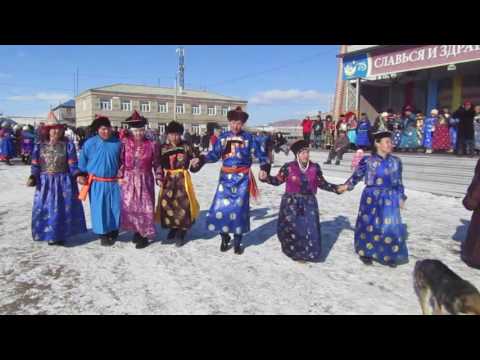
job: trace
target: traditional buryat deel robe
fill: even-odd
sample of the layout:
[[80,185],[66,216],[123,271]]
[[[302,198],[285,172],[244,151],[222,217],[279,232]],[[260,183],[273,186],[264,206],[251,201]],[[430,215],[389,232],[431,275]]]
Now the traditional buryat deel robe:
[[423,147],[427,149],[432,149],[433,143],[433,134],[435,127],[437,123],[437,118],[431,117],[429,117],[425,119],[423,135]]
[[33,132],[27,131],[22,131],[21,153],[21,155],[26,157],[31,156],[33,150],[34,144],[34,136]]
[[121,206],[120,227],[124,230],[136,232],[143,237],[153,238],[156,233],[154,221],[155,203],[155,184],[154,173],[156,170],[156,162],[158,150],[154,142],[146,139],[138,143],[131,137],[123,139],[120,157],[121,166],[118,173],[118,177],[123,179],[127,182],[120,185],[121,191]]
[[117,179],[117,175],[120,164],[120,152],[121,144],[118,138],[112,136],[108,140],[104,140],[97,135],[88,139],[84,144],[80,154],[79,167],[82,172],[87,172],[90,185],[82,188],[81,194],[84,195],[87,188],[90,202],[92,225],[93,233],[100,235],[106,234],[119,229],[120,221],[120,205],[121,201],[120,192],[120,188]]
[[432,149],[435,150],[450,150],[451,148],[451,141],[450,137],[448,124],[446,122],[442,123],[438,122],[438,123],[435,128],[432,139]]
[[393,134],[392,137],[392,141],[395,148],[399,148],[401,143],[402,138],[403,126],[401,119],[396,118],[390,121],[392,121]]
[[457,142],[457,132],[458,128],[459,120],[450,116],[448,120],[449,120],[449,131],[451,143],[451,147],[452,149],[456,150]]
[[332,192],[337,192],[337,186],[327,182],[324,178],[319,164],[311,162],[305,172],[302,171],[297,161],[293,161],[282,166],[276,177],[269,176],[266,182],[276,186],[286,183],[286,190],[282,198],[277,225],[277,234],[281,244],[282,250],[285,254],[294,260],[298,260],[315,262],[320,260],[322,251],[321,242],[321,232],[318,203],[316,198],[317,188]]
[[378,155],[374,154],[363,158],[353,175],[346,183],[351,191],[357,183],[364,179],[366,185],[361,198],[359,212],[355,229],[355,250],[360,256],[370,258],[383,264],[403,263],[408,261],[408,252],[401,220],[399,204],[401,199],[406,200],[402,179],[402,167],[401,160],[397,157],[389,155],[384,159]]
[[468,265],[480,269],[480,159],[477,163],[474,176],[463,201],[465,208],[473,212],[466,239],[462,244],[461,249],[461,254],[462,260]]
[[369,120],[365,120],[360,120],[357,128],[356,145],[359,147],[369,147],[371,146],[370,137],[371,125]]
[[423,147],[423,135],[424,121],[424,117],[422,116],[417,116],[416,119],[416,123],[417,141],[417,148],[419,148]]
[[261,168],[267,171],[269,166],[267,153],[265,148],[260,145],[253,135],[247,132],[243,131],[236,135],[229,131],[221,134],[211,151],[202,159],[207,162],[212,163],[222,159],[223,163],[222,169],[220,173],[219,184],[211,206],[207,215],[207,226],[210,231],[216,231],[224,233],[233,233],[239,235],[250,231],[250,209],[249,205],[250,195],[255,196],[256,189],[255,180],[250,169],[252,162],[252,154],[259,159]]
[[32,236],[35,241],[64,241],[68,237],[87,231],[83,207],[78,197],[78,187],[74,178],[79,172],[77,165],[77,158],[74,143],[61,141],[56,144],[42,143],[36,143],[32,155],[31,174],[35,177],[36,183],[32,214]]
[[193,224],[198,217],[199,213],[199,204],[195,194],[189,168],[191,159],[194,158],[194,151],[190,145],[182,141],[178,146],[168,143],[161,146],[160,151],[160,158],[156,173],[156,178],[162,182],[162,188],[158,200],[156,212],[156,221],[161,224],[163,228],[186,230],[190,229]]
[[14,145],[11,131],[6,129],[0,129],[0,161],[5,161],[15,157],[15,153],[16,154]]
[[416,149],[418,146],[418,138],[416,128],[416,117],[412,115],[403,119],[403,131],[401,136],[400,149]]
[[348,121],[348,125],[347,136],[351,144],[356,144],[357,128],[357,121],[353,119],[351,119]]
[[480,114],[477,114],[474,118],[474,130],[475,148],[476,150],[480,150]]

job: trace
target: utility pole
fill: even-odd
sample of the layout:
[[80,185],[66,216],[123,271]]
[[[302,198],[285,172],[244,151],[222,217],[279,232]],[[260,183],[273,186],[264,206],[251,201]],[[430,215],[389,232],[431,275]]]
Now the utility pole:
[[184,62],[184,58],[185,52],[183,47],[180,47],[176,49],[176,51],[178,55],[178,61],[177,78],[177,82],[179,82],[180,92],[181,93],[183,92],[184,88],[184,69],[185,71]]
[[77,66],[76,73],[76,96],[78,96],[79,92],[79,69]]
[[175,80],[175,87],[174,104],[174,121],[176,121],[177,105],[177,98],[178,82],[178,78],[176,75]]
[[360,116],[360,94],[361,80],[362,79],[358,78],[356,80],[356,93],[355,106],[355,110],[357,118],[357,120]]

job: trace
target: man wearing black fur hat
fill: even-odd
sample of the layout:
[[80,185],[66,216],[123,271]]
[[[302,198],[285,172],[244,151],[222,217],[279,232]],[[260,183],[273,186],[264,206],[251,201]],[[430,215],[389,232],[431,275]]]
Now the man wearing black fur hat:
[[[171,121],[166,127],[167,139],[167,143],[161,146],[159,162],[156,173],[156,180],[161,189],[158,200],[156,215],[156,222],[161,223],[163,228],[171,229],[166,238],[170,240],[176,237],[176,247],[184,246],[186,234],[195,221],[199,214],[199,204],[196,198],[189,170],[191,161],[196,157],[195,152],[190,144],[180,138],[184,131],[183,125],[175,121]],[[198,169],[192,169],[193,172],[197,170]]]
[[86,141],[83,146],[80,154],[79,165],[82,175],[77,177],[77,181],[83,186],[79,196],[80,200],[86,200],[87,194],[89,195],[91,212],[92,226],[93,232],[99,235],[102,246],[112,246],[118,236],[118,231],[120,223],[120,188],[118,182],[117,175],[120,164],[120,156],[121,144],[118,138],[112,136],[112,129],[111,124],[108,118],[104,116],[97,116],[91,126],[91,130],[97,134]]
[[[223,166],[221,170],[218,188],[207,216],[206,226],[209,230],[220,232],[222,239],[220,250],[223,252],[229,249],[231,240],[230,233],[234,233],[234,249],[236,254],[242,254],[242,234],[250,232],[250,209],[249,205],[250,195],[256,198],[258,193],[254,177],[251,171],[252,159],[252,154],[259,159],[262,174],[270,172],[270,166],[267,151],[252,134],[241,130],[248,118],[248,114],[239,107],[235,109],[228,112],[227,117],[229,121],[230,131],[223,132],[213,145],[213,149],[205,156],[200,157],[200,167],[206,162],[213,163],[222,160]],[[194,161],[191,165],[196,166],[198,162]]]

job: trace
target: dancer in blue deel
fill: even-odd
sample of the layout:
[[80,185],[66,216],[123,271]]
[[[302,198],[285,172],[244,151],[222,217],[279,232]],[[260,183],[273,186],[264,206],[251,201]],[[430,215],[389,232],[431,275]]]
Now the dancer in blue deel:
[[402,164],[399,158],[391,155],[393,148],[390,132],[382,132],[374,134],[374,149],[371,156],[365,156],[360,162],[358,167],[351,178],[343,185],[339,187],[339,192],[346,190],[351,190],[364,178],[366,186],[361,197],[360,207],[355,229],[355,250],[366,265],[370,265],[375,261],[392,267],[408,262],[408,252],[405,240],[405,236],[401,221],[400,210],[403,206],[406,199],[402,182]]
[[118,183],[117,174],[120,164],[120,152],[121,144],[118,138],[112,135],[112,130],[110,122],[108,118],[103,116],[97,116],[91,126],[93,132],[99,133],[85,142],[80,153],[79,167],[83,175],[78,177],[78,182],[84,186],[81,191],[79,196],[81,200],[85,200],[88,193],[90,200],[91,216],[93,232],[100,236],[101,246],[109,246],[113,245],[118,235],[120,215],[120,188]]
[[32,212],[32,236],[35,241],[48,241],[48,245],[63,245],[67,238],[87,231],[83,208],[78,196],[78,187],[75,179],[80,173],[77,167],[77,157],[74,144],[64,137],[64,125],[60,125],[51,111],[44,136],[35,144],[32,154],[31,176],[27,182],[27,186],[36,187]]
[[249,200],[251,195],[255,198],[259,193],[251,170],[252,160],[252,154],[259,159],[261,170],[269,174],[270,166],[267,154],[267,149],[259,143],[255,136],[241,129],[248,118],[248,114],[238,107],[228,112],[227,117],[229,121],[230,131],[223,132],[214,145],[212,150],[205,156],[201,156],[199,160],[192,161],[192,167],[201,166],[205,163],[214,163],[222,158],[223,164],[220,175],[219,184],[213,202],[207,215],[207,226],[210,231],[218,231],[222,236],[221,251],[227,251],[230,247],[230,233],[234,233],[234,249],[236,254],[242,254],[243,250],[241,245],[242,235],[250,231],[250,217]]

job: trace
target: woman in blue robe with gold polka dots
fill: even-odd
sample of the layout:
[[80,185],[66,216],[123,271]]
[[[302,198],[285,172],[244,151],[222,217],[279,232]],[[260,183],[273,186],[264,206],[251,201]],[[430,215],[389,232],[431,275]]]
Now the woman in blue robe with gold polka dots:
[[244,125],[248,118],[248,114],[239,107],[227,113],[230,130],[222,133],[214,145],[212,150],[205,156],[192,160],[192,168],[196,171],[206,163],[214,163],[221,160],[223,164],[216,193],[211,206],[207,214],[206,224],[209,231],[215,231],[220,233],[222,239],[220,250],[224,252],[230,249],[231,238],[229,234],[233,233],[234,249],[235,254],[243,254],[242,239],[243,234],[250,231],[250,195],[255,199],[258,195],[258,189],[251,168],[253,155],[259,160],[261,171],[269,174],[270,166],[266,148],[250,133],[243,130]]
[[375,141],[375,148],[370,156],[365,156],[360,162],[358,167],[350,179],[343,185],[343,189],[351,191],[364,178],[366,186],[361,197],[360,207],[355,229],[355,250],[365,264],[370,265],[375,261],[392,267],[408,262],[408,251],[405,241],[405,235],[401,221],[400,210],[404,205],[406,198],[402,181],[402,164],[399,158],[391,155],[393,148],[391,133],[383,131],[374,135]]

